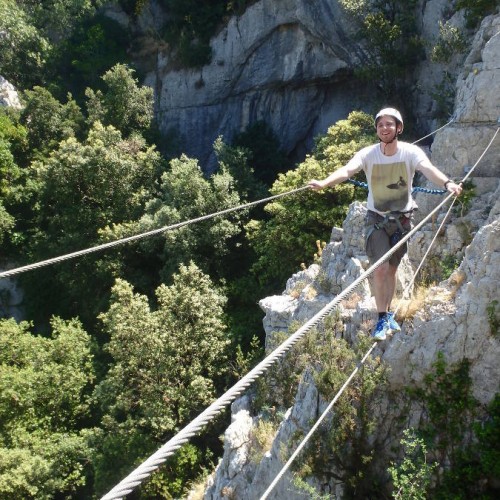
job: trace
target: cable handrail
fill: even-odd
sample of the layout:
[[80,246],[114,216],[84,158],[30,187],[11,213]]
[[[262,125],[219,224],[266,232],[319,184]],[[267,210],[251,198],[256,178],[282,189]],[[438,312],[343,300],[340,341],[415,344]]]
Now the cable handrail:
[[99,251],[110,248],[126,243],[146,238],[157,234],[176,229],[237,211],[250,208],[260,204],[264,203],[305,190],[309,186],[304,186],[289,191],[251,202],[233,207],[185,221],[174,224],[116,240],[96,246],[63,255],[16,268],[6,271],[0,272],[0,279],[8,277],[28,271],[75,258],[83,255],[87,255]]

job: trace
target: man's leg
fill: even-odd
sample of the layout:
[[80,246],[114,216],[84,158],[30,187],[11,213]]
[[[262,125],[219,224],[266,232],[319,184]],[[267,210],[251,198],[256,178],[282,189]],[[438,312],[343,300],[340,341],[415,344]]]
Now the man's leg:
[[378,313],[384,313],[389,311],[391,302],[396,288],[396,277],[397,267],[388,262],[384,262],[374,271],[373,280],[373,286],[376,305]]

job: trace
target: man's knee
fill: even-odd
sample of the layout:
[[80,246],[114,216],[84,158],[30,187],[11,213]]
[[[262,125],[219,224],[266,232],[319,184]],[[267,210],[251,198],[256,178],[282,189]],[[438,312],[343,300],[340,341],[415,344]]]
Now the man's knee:
[[381,264],[375,269],[374,274],[377,278],[385,279],[391,277],[395,275],[397,271],[397,266],[394,265],[386,261]]

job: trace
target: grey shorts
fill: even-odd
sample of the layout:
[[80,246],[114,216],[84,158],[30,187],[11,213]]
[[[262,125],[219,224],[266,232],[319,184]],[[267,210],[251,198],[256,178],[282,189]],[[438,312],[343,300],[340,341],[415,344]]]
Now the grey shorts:
[[[366,248],[366,252],[371,264],[376,262],[392,248],[397,242],[391,243],[390,235],[386,229],[375,229],[370,232],[369,230],[374,224],[383,222],[384,217],[377,213],[369,210],[365,220]],[[407,252],[407,242],[394,252],[388,261],[392,265],[397,267],[401,261],[403,257]],[[400,222],[405,232],[411,231],[411,217],[401,216]]]

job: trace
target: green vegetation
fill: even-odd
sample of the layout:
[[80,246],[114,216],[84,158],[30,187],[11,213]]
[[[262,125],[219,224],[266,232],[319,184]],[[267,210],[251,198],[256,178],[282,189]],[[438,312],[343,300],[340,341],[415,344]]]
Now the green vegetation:
[[[359,196],[358,188],[346,184],[321,193],[304,192],[250,212],[235,213],[21,275],[28,322],[0,319],[0,492],[1,498],[91,498],[104,493],[253,365],[262,354],[262,315],[256,302],[267,293],[281,290],[285,279],[303,263],[319,257],[333,225],[341,225],[349,203]],[[345,163],[356,151],[373,141],[373,119],[365,113],[355,112],[331,126],[326,135],[318,138],[313,152],[293,170],[279,147],[279,137],[266,122],[254,123],[227,145],[220,137],[213,145],[220,167],[210,175],[204,175],[197,159],[181,154],[168,157],[169,144],[159,144],[153,113],[153,91],[140,84],[140,76],[127,58],[136,41],[128,30],[99,13],[100,0],[0,0],[0,64],[3,76],[20,88],[24,108],[18,111],[0,109],[0,238],[3,260],[23,265],[201,216],[303,186],[312,178],[321,178]],[[371,359],[300,466],[302,480],[312,473],[343,482],[350,498],[383,490],[373,471],[378,443],[369,443],[379,386],[384,386],[384,368]],[[269,420],[263,419],[254,437],[263,452],[277,425],[277,415],[291,404],[304,368],[313,365],[315,382],[325,400],[331,398],[367,346],[364,335],[353,350],[340,338],[341,322],[334,315],[324,331],[310,336],[268,375],[259,399],[264,400],[275,386]],[[379,88],[375,102],[401,88],[408,66],[419,59],[421,46],[415,34],[411,12],[416,2],[359,2],[361,17],[347,0],[344,4],[358,22],[359,35],[369,42],[365,70],[358,68],[357,76],[373,78]],[[230,14],[241,14],[253,0],[216,1],[170,0],[162,3],[170,14],[162,32],[150,34],[169,44],[176,65],[199,66],[211,60],[209,41]],[[217,423],[206,435],[185,446],[140,488],[140,498],[179,498],[212,466],[213,454],[221,454]],[[474,428],[478,448],[468,449],[481,473],[498,465],[498,401],[489,410],[491,419]],[[461,432],[459,408],[448,402],[455,454]],[[447,378],[440,371],[432,392],[452,390],[467,377]],[[435,429],[449,421],[432,412],[427,436],[438,446],[445,445]],[[416,469],[396,466],[399,481],[423,481],[417,456]],[[137,16],[145,5],[144,0],[120,0],[127,13]],[[498,328],[498,307],[494,300],[487,311],[493,335]],[[464,456],[450,454],[455,469],[469,474]],[[452,32],[442,48],[444,55],[457,44]],[[416,396],[434,408],[438,404],[424,391]],[[447,478],[439,487],[452,488]],[[451,379],[453,388],[439,385]],[[413,442],[425,451],[417,436]]]
[[454,54],[464,52],[466,48],[466,42],[464,34],[456,27],[452,26],[448,21],[444,23],[440,21],[439,26],[440,35],[438,41],[431,51],[431,60],[435,62],[448,62]]
[[[349,184],[344,184],[318,194],[306,191],[289,198],[282,198],[265,206],[265,210],[269,215],[268,220],[252,220],[247,224],[246,229],[250,243],[259,258],[252,268],[262,284],[271,283],[282,283],[291,273],[296,272],[301,262],[306,262],[315,251],[317,239],[328,240],[332,225],[341,225],[347,211],[348,204],[356,198],[356,188]],[[314,153],[294,169],[279,175],[271,190],[271,194],[278,194],[302,187],[311,179],[324,177],[334,170],[342,166],[355,152],[373,141],[373,118],[363,112],[352,112],[346,120],[341,120],[331,127],[325,137],[318,138]]]
[[403,437],[400,443],[404,453],[404,457],[402,462],[398,464],[393,463],[389,469],[394,486],[394,490],[392,496],[395,500],[425,500],[427,497],[426,491],[430,483],[433,470],[436,468],[437,463],[431,464],[427,464],[427,449],[424,440],[418,437],[414,429],[408,429],[403,432]]
[[[409,97],[407,81],[407,72],[419,61],[423,59],[424,54],[422,41],[418,35],[415,11],[418,4],[417,0],[395,0],[388,2],[384,0],[339,0],[341,5],[352,20],[357,30],[357,39],[362,43],[363,51],[363,56],[356,70],[357,76],[368,81],[376,82],[379,98],[384,101],[388,99],[400,108],[405,109],[405,102]],[[395,96],[399,96],[400,102],[394,102]]]
[[499,335],[500,331],[500,315],[499,300],[492,300],[488,306],[486,310],[490,329],[492,335]]
[[[228,346],[223,319],[224,298],[213,286],[210,279],[193,264],[180,267],[171,286],[161,285],[156,291],[157,308],[151,310],[147,297],[134,293],[129,283],[119,279],[113,288],[110,309],[101,315],[105,333],[110,339],[105,348],[112,358],[111,367],[94,392],[102,414],[101,426],[96,437],[96,492],[103,493],[112,484],[118,481],[132,469],[134,464],[150,454],[211,402],[227,371],[227,350]],[[184,480],[194,479],[195,469],[184,471]],[[200,462],[198,457],[192,464]],[[192,453],[196,450],[186,448]]]
[[420,401],[424,412],[423,425],[417,430],[425,442],[429,454],[438,462],[441,472],[435,475],[429,493],[431,498],[440,499],[495,498],[494,478],[499,478],[498,460],[500,456],[499,395],[494,399],[488,408],[482,408],[471,393],[470,362],[465,359],[449,367],[443,354],[439,353],[433,367],[433,371],[425,376],[423,387],[409,390],[410,397],[415,401]]
[[78,321],[53,318],[51,322],[51,334],[49,338],[44,338],[31,333],[31,325],[25,322],[17,324],[14,320],[0,320],[0,431],[0,497],[5,498],[34,498],[47,499],[85,494],[91,472],[91,450],[85,425],[90,415],[90,391],[95,377],[92,363],[91,340]]

